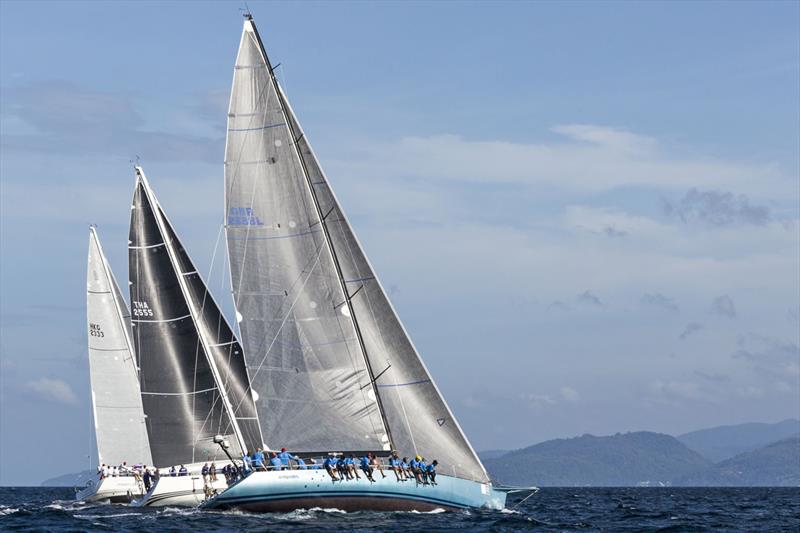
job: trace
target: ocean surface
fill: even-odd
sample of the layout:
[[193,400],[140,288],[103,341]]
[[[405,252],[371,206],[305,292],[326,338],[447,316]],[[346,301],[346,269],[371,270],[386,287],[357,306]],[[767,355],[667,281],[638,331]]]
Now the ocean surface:
[[121,531],[154,532],[196,530],[276,531],[287,530],[328,531],[355,531],[399,529],[406,531],[424,531],[457,529],[475,531],[507,531],[525,529],[544,531],[693,531],[800,532],[800,488],[545,488],[518,506],[520,498],[510,497],[507,510],[416,513],[403,512],[385,513],[370,512],[348,513],[331,509],[302,510],[284,514],[261,515],[232,512],[214,512],[174,508],[152,509],[136,509],[121,505],[79,503],[72,500],[73,489],[57,488],[20,488],[0,487],[0,531],[51,531],[55,532],[104,531]]

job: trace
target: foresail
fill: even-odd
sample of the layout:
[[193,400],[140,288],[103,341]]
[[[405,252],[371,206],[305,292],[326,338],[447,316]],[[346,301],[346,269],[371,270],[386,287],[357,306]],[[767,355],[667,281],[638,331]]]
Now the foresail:
[[437,459],[443,472],[478,481],[489,481],[486,471],[459,426],[418,354],[390,302],[344,214],[316,157],[284,95],[293,129],[299,135],[298,147],[316,189],[316,196],[326,217],[327,226],[351,296],[351,301],[366,347],[367,355],[378,378],[377,387],[386,419],[390,427],[395,447],[400,454],[407,456],[421,454],[430,460]]
[[229,113],[225,163],[226,229],[234,298],[249,372],[264,437],[273,447],[286,447],[295,451],[359,450],[383,450],[390,445],[366,363],[330,249],[292,138],[252,22],[246,21],[235,68]]
[[129,272],[134,346],[139,357],[141,390],[153,460],[157,466],[169,466],[225,457],[212,439],[216,434],[229,435],[232,445],[236,441],[216,383],[199,338],[198,332],[183,293],[156,218],[155,206],[151,204],[142,181],[138,178],[132,206],[129,244]]
[[88,351],[89,355],[91,388],[99,464],[119,465],[125,462],[131,465],[137,463],[152,464],[138,380],[137,370],[129,333],[129,317],[116,281],[104,256],[95,228],[91,227],[90,232],[88,257],[87,288]]

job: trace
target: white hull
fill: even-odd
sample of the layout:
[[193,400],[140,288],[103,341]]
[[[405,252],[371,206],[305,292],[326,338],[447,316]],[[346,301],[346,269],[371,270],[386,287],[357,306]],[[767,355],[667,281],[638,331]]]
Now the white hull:
[[144,493],[144,486],[132,476],[119,476],[117,477],[108,477],[91,482],[81,489],[76,492],[76,500],[89,502],[108,501],[112,503],[126,503],[131,502],[134,498],[141,497]]
[[163,507],[167,506],[174,507],[196,507],[207,499],[207,483],[211,494],[220,493],[226,489],[227,485],[224,475],[218,473],[216,481],[206,483],[201,475],[195,474],[173,477],[162,475],[160,478],[142,498],[132,502],[133,506],[140,507]]

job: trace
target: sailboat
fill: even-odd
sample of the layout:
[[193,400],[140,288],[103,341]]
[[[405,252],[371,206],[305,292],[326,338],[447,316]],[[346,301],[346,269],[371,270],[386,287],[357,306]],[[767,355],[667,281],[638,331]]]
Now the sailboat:
[[[91,225],[89,235],[87,282],[87,318],[91,392],[98,465],[152,464],[139,386],[137,363],[131,339],[130,315],[115,278],[102,249],[95,227]],[[76,492],[76,500],[126,502],[143,493],[142,483],[129,473],[119,472],[116,476],[98,477]]]
[[[141,392],[153,461],[161,468],[160,477],[144,498],[134,503],[139,506],[196,506],[210,494],[226,489],[227,483],[221,473],[213,481],[202,478],[200,471],[204,463],[216,462],[218,469],[231,461],[214,442],[215,437],[229,441],[236,457],[263,444],[240,345],[175,232],[150,185],[141,166],[137,165],[135,190],[131,213],[129,244],[129,271],[134,347],[139,355]],[[187,476],[171,476],[168,468],[174,466],[177,472],[182,465],[189,471]]]
[[494,486],[409,338],[343,212],[277,79],[251,15],[246,16],[235,66],[229,110],[225,162],[225,199],[226,231],[233,297],[255,405],[264,438],[274,448],[285,447],[302,456],[318,456],[339,452],[388,456],[392,450],[409,457],[421,455],[440,462],[437,485],[397,481],[394,475],[334,483],[324,470],[283,470],[252,473],[201,505],[207,509],[240,509],[257,512],[331,506],[344,510],[417,510],[504,507],[507,493]]

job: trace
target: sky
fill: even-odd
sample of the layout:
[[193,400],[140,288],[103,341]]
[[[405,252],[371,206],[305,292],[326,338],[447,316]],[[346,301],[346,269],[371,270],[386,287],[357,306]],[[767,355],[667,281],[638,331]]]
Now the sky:
[[[677,434],[714,425],[800,418],[800,2],[614,2],[267,3],[248,1],[280,79],[362,243],[418,349],[476,450],[513,449],[553,438],[643,430]],[[0,8],[0,485],[37,484],[45,478],[86,468],[93,452],[85,316],[87,224],[95,223],[122,289],[127,279],[127,236],[134,181],[132,162],[139,157],[161,202],[217,298],[231,313],[219,238],[222,219],[223,159],[227,104],[242,21],[239,2],[2,2]]]

